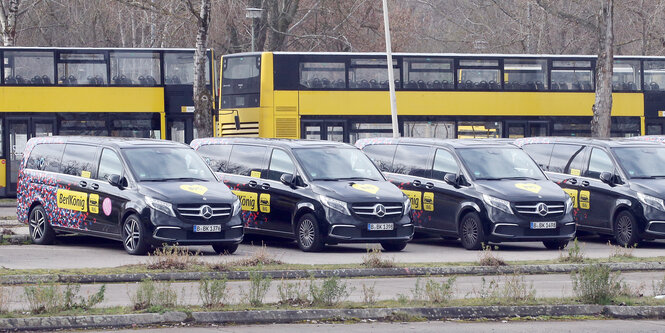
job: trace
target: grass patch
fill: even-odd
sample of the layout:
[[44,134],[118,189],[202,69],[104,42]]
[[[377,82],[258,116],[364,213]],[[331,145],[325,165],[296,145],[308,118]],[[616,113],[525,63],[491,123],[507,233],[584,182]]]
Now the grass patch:
[[[508,265],[505,261],[493,251],[493,247],[490,245],[483,244],[483,250],[479,253],[478,258],[478,264],[481,266],[491,266],[495,267]],[[494,246],[494,250],[498,250],[498,246]]]
[[279,294],[279,304],[295,306],[300,306],[307,305],[310,303],[308,299],[307,291],[308,289],[304,282],[289,282],[282,280],[281,284],[277,285],[278,296]]
[[476,298],[486,300],[491,303],[498,304],[527,304],[536,302],[536,291],[532,283],[526,283],[523,275],[511,274],[487,279],[486,277],[481,278],[481,286],[477,289],[474,288],[470,294]]
[[232,262],[229,264],[236,267],[247,267],[270,266],[277,266],[285,264],[281,260],[277,259],[270,251],[268,251],[265,244],[261,244],[263,245],[257,250],[253,252],[249,258],[240,259]]
[[564,263],[581,263],[585,262],[585,254],[584,250],[580,245],[577,238],[575,238],[572,245],[569,245],[566,252],[560,251],[560,253],[558,261]]
[[152,253],[148,255],[148,259],[146,265],[147,268],[151,270],[187,270],[193,268],[195,265],[201,267],[202,263],[199,257],[199,252],[194,253],[192,254],[187,248],[169,245],[164,245],[163,247],[159,248]]
[[620,272],[611,272],[608,266],[600,264],[593,264],[582,268],[571,274],[571,279],[573,283],[573,290],[576,296],[581,302],[586,303],[606,305],[614,301],[620,296],[632,296],[634,293],[623,280]]
[[141,281],[138,287],[129,297],[133,305],[133,310],[144,310],[149,309],[149,312],[160,312],[166,309],[173,308],[178,305],[178,294],[173,288],[171,282],[156,282],[148,279]]
[[310,281],[309,289],[311,300],[311,304],[315,306],[326,306],[330,307],[337,306],[348,298],[352,291],[350,287],[338,277],[331,277],[322,280],[318,285],[313,278]]
[[24,296],[29,308],[30,312],[34,314],[47,313],[51,313],[59,311],[75,309],[82,309],[87,310],[97,305],[103,301],[105,296],[106,286],[103,284],[97,292],[87,296],[80,295],[80,291],[81,285],[77,284],[55,285],[38,284],[38,285],[24,287]]
[[609,240],[608,242],[608,246],[609,246],[611,251],[610,252],[609,259],[611,260],[619,258],[632,258],[634,257],[633,252],[635,248],[635,246],[624,246],[624,247],[617,245],[613,245]]
[[362,261],[362,266],[369,268],[392,268],[396,267],[394,258],[383,258],[381,250],[377,248],[367,249],[367,253],[363,256]]

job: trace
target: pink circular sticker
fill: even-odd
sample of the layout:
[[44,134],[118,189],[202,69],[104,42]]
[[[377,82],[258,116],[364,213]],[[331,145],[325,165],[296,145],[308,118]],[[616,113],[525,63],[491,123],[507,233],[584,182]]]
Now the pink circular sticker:
[[112,208],[112,203],[110,199],[108,197],[104,199],[102,205],[103,211],[106,216],[108,216],[111,214]]

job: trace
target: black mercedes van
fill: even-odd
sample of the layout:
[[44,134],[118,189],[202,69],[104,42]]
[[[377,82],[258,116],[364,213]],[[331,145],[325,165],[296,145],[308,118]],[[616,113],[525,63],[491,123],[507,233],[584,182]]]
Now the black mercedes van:
[[386,251],[401,251],[412,237],[414,230],[410,217],[410,201],[399,189],[387,181],[371,161],[358,149],[348,144],[324,141],[242,138],[233,139],[219,138],[195,139],[191,144],[241,200],[245,232],[277,236],[295,239],[302,251],[318,251],[323,249],[325,244],[352,243],[380,243]]
[[570,195],[574,202],[574,212],[579,230],[611,235],[620,246],[634,246],[644,239],[665,238],[665,146],[659,143],[621,139],[563,138],[543,137],[534,137],[516,140],[515,144],[523,148],[546,172],[557,183]]
[[39,244],[52,244],[57,233],[79,233],[122,241],[126,251],[131,254],[146,254],[151,245],[158,246],[165,243],[184,245],[212,245],[217,253],[234,253],[243,238],[243,230],[239,216],[240,200],[226,188],[198,154],[187,145],[169,141],[127,138],[85,137],[42,137],[29,140],[19,169],[17,195],[17,214],[19,221],[28,224],[32,242]]
[[559,249],[565,247],[570,239],[574,237],[576,230],[572,212],[573,204],[570,197],[548,178],[530,157],[520,149],[508,143],[471,139],[449,140],[405,138],[395,139],[378,138],[358,140],[355,144],[370,157],[385,174],[388,179],[399,187],[411,198],[413,221],[417,231],[449,237],[459,238],[466,249],[475,250],[482,248],[483,242],[541,241],[548,249]]

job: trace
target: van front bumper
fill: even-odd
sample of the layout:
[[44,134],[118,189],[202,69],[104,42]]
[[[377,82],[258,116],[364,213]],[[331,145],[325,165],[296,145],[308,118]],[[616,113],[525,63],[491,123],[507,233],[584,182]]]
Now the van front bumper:
[[519,223],[509,222],[504,223],[500,222],[490,224],[491,229],[491,233],[488,237],[488,241],[499,242],[504,241],[508,242],[531,241],[560,240],[570,240],[574,238],[576,233],[576,226],[575,222],[557,222],[556,228],[552,229],[530,229],[530,222]]
[[[234,216],[229,220],[222,223],[216,222],[190,222],[181,220],[176,217],[172,217],[159,212],[151,212],[151,233],[148,241],[153,245],[171,244],[186,245],[201,245],[224,244],[237,244],[242,242],[244,235],[242,223],[239,215]],[[221,231],[217,232],[194,232],[194,225],[207,225],[221,225]]]
[[[364,221],[351,216],[329,212],[326,220],[329,224],[326,243],[369,243],[392,242],[407,242],[412,239],[414,232],[414,227],[409,216],[403,216],[398,220],[392,220],[389,222],[385,222],[380,219],[374,219],[370,221]],[[368,230],[369,223],[393,223],[393,230]]]

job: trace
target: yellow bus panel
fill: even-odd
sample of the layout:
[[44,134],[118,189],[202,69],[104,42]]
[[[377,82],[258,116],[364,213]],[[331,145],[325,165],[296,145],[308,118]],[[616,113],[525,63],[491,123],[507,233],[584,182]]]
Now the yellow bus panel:
[[160,87],[74,87],[70,86],[64,87],[0,87],[0,112],[164,112],[164,89]]
[[[396,93],[398,115],[422,115],[507,116],[592,116],[592,107],[595,98],[594,93],[564,92],[479,92],[475,91],[461,92],[402,91]],[[389,92],[380,91],[347,91],[343,92],[327,91],[299,91],[299,115],[390,115]],[[612,116],[644,116],[644,96],[639,93],[614,93]]]

